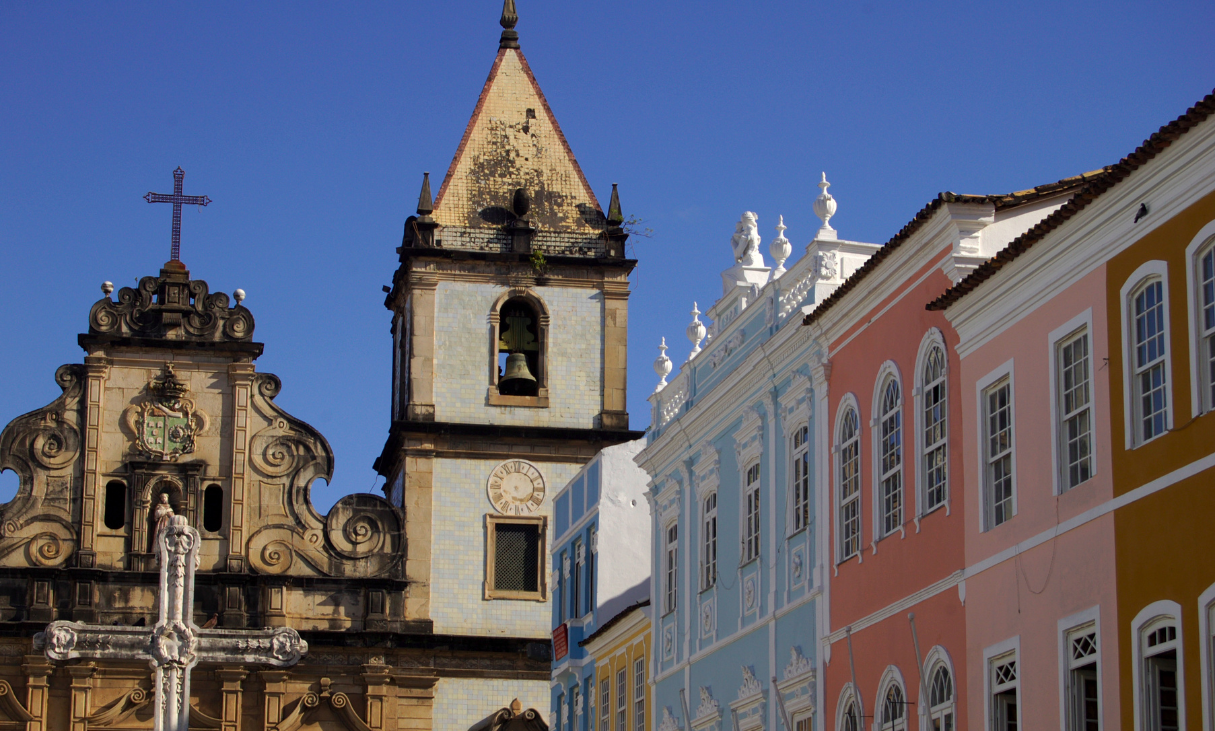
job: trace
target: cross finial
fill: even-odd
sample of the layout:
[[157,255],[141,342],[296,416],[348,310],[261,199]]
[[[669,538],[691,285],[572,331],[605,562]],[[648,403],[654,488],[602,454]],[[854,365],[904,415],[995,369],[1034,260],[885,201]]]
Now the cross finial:
[[180,248],[181,208],[183,204],[206,206],[212,201],[206,196],[183,196],[183,183],[185,172],[180,166],[173,171],[174,181],[174,193],[170,195],[149,192],[143,197],[148,203],[164,202],[173,204],[173,213],[171,251],[170,262],[180,262]]
[[514,29],[518,19],[514,0],[504,0],[504,5],[500,21],[500,25],[504,28],[500,40],[500,49],[506,49],[508,48],[519,49],[518,34]]

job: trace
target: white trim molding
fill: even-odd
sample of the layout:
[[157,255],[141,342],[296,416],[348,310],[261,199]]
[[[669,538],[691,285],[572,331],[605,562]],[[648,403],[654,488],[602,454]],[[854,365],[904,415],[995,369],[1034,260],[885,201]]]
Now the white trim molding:
[[[877,552],[877,543],[897,533],[905,538],[904,524],[906,520],[906,482],[905,478],[907,430],[904,415],[906,402],[902,374],[896,363],[889,359],[880,366],[875,379],[870,422],[871,453],[872,537],[873,554]],[[897,391],[897,399],[889,418],[897,419],[899,464],[897,470],[891,473],[890,477],[897,477],[899,497],[899,518],[898,527],[886,532],[884,524],[885,508],[882,490],[882,430],[884,397],[887,384],[892,381]]]
[[1185,250],[1187,293],[1187,304],[1190,348],[1191,416],[1194,417],[1215,410],[1215,404],[1210,402],[1210,396],[1204,393],[1204,389],[1210,389],[1212,385],[1201,367],[1203,324],[1201,320],[1201,271],[1198,265],[1199,256],[1215,238],[1215,220],[1202,227],[1187,246]]
[[1215,634],[1215,623],[1212,616],[1215,612],[1215,584],[1211,584],[1198,598],[1199,622],[1200,637],[1198,642],[1200,654],[1200,670],[1203,730],[1210,731],[1215,725],[1215,690],[1212,686],[1215,682],[1215,670],[1212,666],[1215,660],[1212,654],[1212,638]]
[[1059,642],[1059,667],[1058,686],[1060,702],[1060,729],[1065,731],[1080,730],[1078,726],[1069,725],[1069,711],[1075,690],[1071,685],[1072,640],[1075,635],[1090,629],[1096,636],[1096,647],[1093,661],[1096,667],[1097,685],[1099,694],[1098,711],[1098,728],[1105,728],[1104,719],[1104,688],[1102,684],[1102,654],[1103,646],[1100,619],[1100,606],[1098,605],[1059,620],[1057,626],[1057,635]]
[[855,556],[863,563],[863,492],[861,488],[863,481],[863,475],[858,474],[856,492],[858,533],[857,540],[857,548],[854,554],[844,555],[843,511],[842,495],[843,475],[841,432],[844,425],[845,417],[850,409],[855,415],[856,434],[849,441],[855,440],[858,453],[856,457],[858,473],[863,461],[859,454],[863,429],[858,402],[855,394],[849,392],[843,396],[836,408],[835,424],[832,432],[831,459],[833,470],[831,485],[833,500],[832,520],[835,534],[834,547],[835,562],[836,567]]
[[[1130,275],[1120,289],[1120,308],[1122,348],[1123,406],[1125,449],[1131,450],[1166,433],[1173,428],[1175,405],[1173,390],[1174,374],[1172,369],[1170,324],[1171,320],[1169,302],[1170,296],[1167,263],[1161,260],[1151,260],[1143,263]],[[1133,297],[1142,286],[1154,278],[1160,278],[1162,285],[1164,372],[1165,423],[1163,431],[1149,439],[1143,439],[1137,424],[1138,412],[1133,384],[1136,365],[1135,355]]]
[[984,720],[983,729],[993,729],[994,711],[992,703],[994,689],[993,682],[993,673],[997,665],[994,661],[1011,657],[1016,664],[1016,688],[1015,693],[1018,712],[1023,708],[1021,674],[1022,667],[1020,647],[1020,636],[1018,635],[985,648],[983,652],[983,666]]

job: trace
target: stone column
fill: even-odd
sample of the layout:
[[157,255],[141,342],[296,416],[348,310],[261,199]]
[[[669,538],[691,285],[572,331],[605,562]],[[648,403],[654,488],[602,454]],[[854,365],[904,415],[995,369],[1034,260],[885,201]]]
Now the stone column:
[[251,395],[251,385],[255,370],[252,363],[232,363],[228,368],[233,395],[232,477],[230,493],[229,548],[227,567],[228,572],[244,573],[245,568],[245,523],[249,418]]
[[404,491],[403,506],[406,522],[405,529],[409,548],[406,554],[406,576],[410,583],[406,589],[405,620],[429,619],[430,582],[432,566],[432,516],[434,451],[407,448],[404,455]]
[[599,427],[607,429],[628,429],[627,400],[627,381],[628,285],[627,278],[617,281],[604,281],[602,290],[603,302],[603,330],[602,409]]
[[216,670],[216,676],[221,684],[223,695],[221,719],[221,731],[241,731],[242,686],[242,682],[247,676],[247,672],[241,665],[225,665]]
[[27,722],[26,731],[49,731],[46,718],[49,694],[48,677],[54,670],[54,666],[43,655],[26,655],[22,668],[26,676],[26,708],[33,718]]
[[66,669],[71,678],[71,731],[88,731],[87,717],[91,714],[91,692],[93,683],[92,677],[96,670],[95,664],[90,662],[78,665],[68,666]]
[[264,670],[258,674],[265,684],[264,697],[264,727],[268,729],[276,726],[282,719],[284,700],[287,688],[287,679],[291,673],[286,671],[272,670]]
[[362,676],[366,687],[366,709],[365,717],[367,726],[375,731],[379,731],[390,727],[389,721],[393,722],[391,727],[395,727],[396,713],[391,703],[389,684],[392,682],[391,667],[383,664],[366,664],[362,666],[363,672]]
[[409,369],[410,385],[409,402],[406,411],[406,419],[412,421],[435,421],[434,382],[435,320],[438,279],[429,275],[413,275],[409,284],[412,320],[409,324],[409,333],[411,340]]
[[97,495],[102,478],[102,467],[101,450],[105,384],[111,363],[107,357],[90,355],[85,357],[86,381],[85,385],[83,498],[81,512],[80,542],[77,554],[77,565],[86,568],[92,568],[96,566],[95,537],[96,515],[99,503]]

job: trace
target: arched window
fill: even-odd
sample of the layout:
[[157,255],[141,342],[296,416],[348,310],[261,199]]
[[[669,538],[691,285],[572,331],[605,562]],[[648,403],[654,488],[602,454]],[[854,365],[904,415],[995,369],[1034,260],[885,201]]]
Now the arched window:
[[892,364],[887,364],[879,377],[875,400],[875,416],[877,427],[874,434],[876,466],[876,495],[877,515],[876,534],[880,539],[899,530],[903,521],[903,491],[902,472],[903,440],[901,414],[902,403],[901,390],[898,378]]
[[920,406],[921,428],[920,448],[921,480],[920,515],[925,514],[945,504],[947,496],[948,397],[946,375],[946,354],[940,340],[939,332],[934,330],[930,335],[935,337],[922,361],[920,372],[921,402]]
[[894,681],[889,684],[882,699],[879,731],[906,731],[906,704],[902,688],[898,682]]
[[717,492],[712,492],[703,499],[702,525],[702,590],[713,587],[716,581],[717,555]]
[[204,489],[203,500],[203,510],[202,521],[204,530],[212,533],[221,531],[223,521],[223,509],[224,499],[223,488],[217,484],[211,484]]
[[1140,266],[1121,289],[1123,300],[1122,316],[1124,339],[1124,391],[1126,398],[1127,448],[1138,446],[1163,434],[1172,424],[1169,370],[1170,364],[1167,265],[1164,261],[1149,261]]
[[939,663],[933,669],[930,676],[929,695],[929,730],[934,731],[954,731],[955,726],[954,693],[951,673],[945,663]]
[[837,444],[838,456],[837,473],[839,516],[839,560],[843,561],[859,553],[861,537],[860,470],[860,431],[858,414],[854,404],[849,404],[842,410],[837,433]]
[[108,529],[117,530],[122,529],[126,522],[126,484],[118,480],[107,483],[105,491],[104,510],[104,524]]
[[1136,712],[1139,722],[1136,726],[1147,731],[1175,731],[1186,728],[1183,647],[1181,640],[1180,606],[1170,601],[1157,601],[1144,608],[1132,622],[1137,636],[1134,651],[1133,679],[1134,683]]
[[837,708],[836,727],[838,731],[862,731],[863,726],[862,721],[864,714],[853,684],[848,683],[841,692]]
[[526,297],[512,297],[503,303],[498,314],[498,340],[497,344],[498,392],[505,396],[535,396],[539,393],[541,373],[541,345],[540,318],[536,308]]

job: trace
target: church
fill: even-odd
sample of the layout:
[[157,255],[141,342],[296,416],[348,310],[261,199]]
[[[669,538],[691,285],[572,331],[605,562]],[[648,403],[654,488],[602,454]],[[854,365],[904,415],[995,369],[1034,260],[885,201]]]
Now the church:
[[[189,729],[247,730],[544,729],[549,695],[552,496],[603,447],[638,439],[626,412],[626,366],[630,261],[616,186],[605,211],[583,174],[522,52],[513,0],[504,1],[499,47],[470,121],[437,194],[423,173],[416,214],[406,218],[397,267],[384,302],[392,317],[392,423],[375,469],[386,478],[384,495],[350,493],[323,516],[310,504],[310,484],[332,476],[335,456],[321,433],[274,403],[288,383],[258,369],[254,314],[242,304],[245,294],[214,292],[186,268],[179,255],[181,205],[206,197],[183,195],[179,168],[174,194],[149,194],[148,201],[174,203],[174,249],[158,273],[117,291],[107,281],[78,339],[85,356],[53,374],[63,394],[49,405],[16,418],[0,432],[0,468],[19,474],[18,495],[0,511],[0,728],[52,730],[183,728],[161,718],[162,677],[174,677]],[[173,628],[166,629],[167,586],[192,591]],[[185,536],[190,551],[173,555],[168,536]]]

